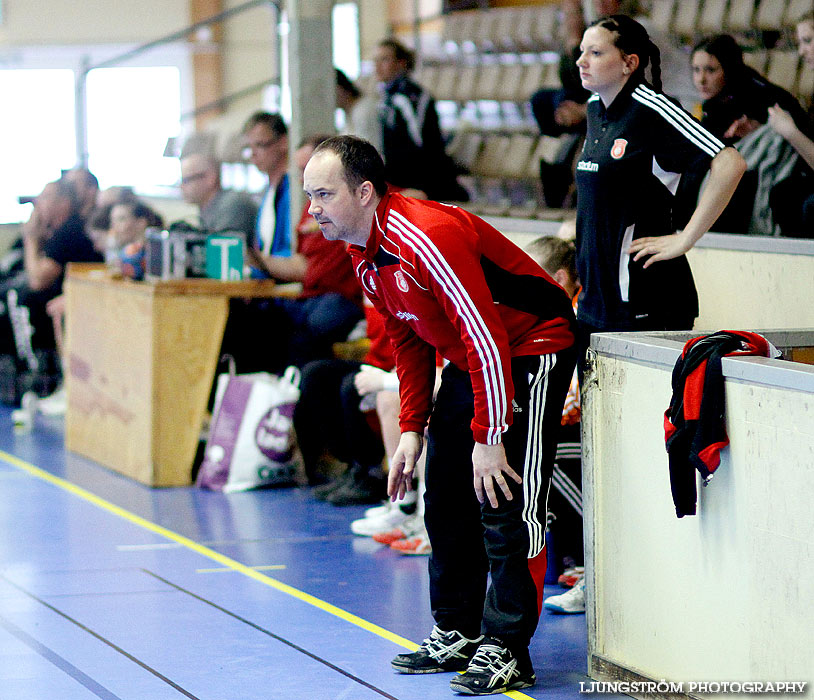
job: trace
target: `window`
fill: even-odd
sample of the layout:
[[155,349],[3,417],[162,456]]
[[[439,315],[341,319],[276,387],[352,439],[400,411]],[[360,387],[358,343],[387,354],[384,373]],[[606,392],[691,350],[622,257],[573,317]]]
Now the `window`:
[[144,193],[151,193],[160,188],[177,185],[180,175],[178,160],[163,155],[168,138],[180,134],[180,73],[177,67],[166,67],[110,68],[91,70],[87,79],[88,167],[99,178],[102,189],[114,185],[129,185]]
[[333,59],[335,67],[341,69],[352,81],[360,76],[360,48],[358,6],[355,2],[335,3],[333,10],[332,18],[333,34]]
[[[123,66],[91,70],[87,77],[87,144],[90,168],[99,179],[101,186],[129,185],[145,195],[166,194],[168,185],[174,193],[180,174],[177,159],[162,157],[168,138],[182,135],[181,113],[190,109],[193,102],[189,55],[187,46],[158,47]],[[47,182],[57,179],[63,171],[77,164],[75,82],[83,66],[101,63],[134,47],[105,45],[85,47],[21,47],[15,50],[11,67],[0,70],[0,94],[14,96],[0,113],[0,153],[4,162],[0,178],[0,223],[16,223],[28,220],[31,204],[19,205],[18,197],[37,196]]]
[[74,72],[68,69],[16,69],[12,70],[0,70],[0,94],[13,97],[0,112],[0,151],[3,155],[3,166],[0,170],[0,223],[15,223],[27,220],[31,210],[31,204],[20,204],[18,198],[22,196],[37,196],[46,183],[59,178],[63,168],[70,168],[76,161],[74,98]]

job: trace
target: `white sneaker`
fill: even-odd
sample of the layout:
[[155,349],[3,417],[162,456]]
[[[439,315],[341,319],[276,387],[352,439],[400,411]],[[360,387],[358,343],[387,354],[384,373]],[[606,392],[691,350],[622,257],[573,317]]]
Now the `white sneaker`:
[[38,401],[37,405],[37,409],[42,415],[51,417],[58,416],[62,416],[66,413],[67,405],[67,396],[64,384],[50,395]]
[[371,507],[364,511],[364,518],[379,517],[396,508],[407,506],[416,505],[418,500],[418,492],[414,490],[406,492],[403,499],[396,502],[387,499],[380,505]]
[[32,427],[34,416],[37,411],[37,405],[39,400],[35,392],[29,391],[22,396],[21,403],[21,408],[12,411],[11,416],[15,427],[28,429]]
[[369,518],[363,518],[356,520],[351,523],[351,529],[354,534],[362,536],[372,536],[383,532],[387,532],[398,527],[414,516],[403,512],[401,508],[397,506],[380,515]]
[[397,505],[388,499],[380,505],[370,507],[364,511],[364,518],[373,518],[380,517],[396,506]]
[[568,591],[562,594],[548,597],[544,602],[544,607],[552,612],[562,614],[581,614],[585,612],[585,580],[583,576],[575,586]]

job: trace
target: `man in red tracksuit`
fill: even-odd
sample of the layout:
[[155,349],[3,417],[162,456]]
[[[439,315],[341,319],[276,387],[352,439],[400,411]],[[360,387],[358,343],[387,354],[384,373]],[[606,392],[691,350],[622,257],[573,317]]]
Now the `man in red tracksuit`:
[[[426,472],[426,525],[433,551],[429,563],[431,603],[436,625],[417,652],[397,655],[391,665],[402,674],[466,670],[449,683],[454,692],[481,696],[531,686],[536,680],[527,649],[539,619],[546,565],[545,545],[546,501],[564,399],[575,364],[573,315],[567,294],[523,252],[484,221],[457,207],[405,197],[387,189],[381,157],[367,141],[342,135],[319,145],[305,169],[304,184],[314,218],[326,239],[347,241],[353,266],[366,294],[383,316],[393,346],[400,383],[400,443],[390,462],[388,492],[393,499],[403,496],[422,448],[425,427],[429,421]],[[448,361],[434,405],[432,399],[436,349]]]

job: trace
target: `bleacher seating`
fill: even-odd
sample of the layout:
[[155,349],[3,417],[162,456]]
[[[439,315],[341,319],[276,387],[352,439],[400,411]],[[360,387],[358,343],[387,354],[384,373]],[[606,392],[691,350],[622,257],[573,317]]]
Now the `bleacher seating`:
[[[553,163],[562,157],[563,140],[539,135],[527,104],[532,93],[541,88],[559,87],[558,63],[552,59],[559,46],[559,3],[542,5],[461,11],[444,15],[441,33],[444,54],[429,58],[417,77],[440,101],[449,103],[446,113],[467,121],[459,131],[453,127],[448,151],[469,176],[466,183],[475,199],[470,208],[491,212],[504,210],[534,212],[529,200],[541,200],[539,188],[539,161]],[[789,40],[789,26],[810,8],[810,0],[652,0],[648,3],[650,24],[656,30],[690,47],[704,37],[724,31],[735,34],[745,47],[744,61],[785,89],[810,97],[814,88],[814,74],[803,66]],[[782,39],[768,49],[760,43],[761,31],[773,32]]]
[[768,60],[768,52],[764,49],[755,49],[753,50],[745,51],[743,55],[744,61],[750,67],[762,74],[765,72]]
[[472,99],[476,92],[476,87],[478,80],[479,65],[464,65],[457,72],[454,96],[455,101],[463,102]]
[[788,27],[794,26],[797,21],[814,10],[811,0],[789,0],[783,19],[783,26]]
[[475,98],[481,100],[513,100],[514,96],[509,92],[504,92],[504,88],[510,88],[513,86],[506,83],[510,81],[509,75],[517,71],[507,70],[513,69],[520,66],[503,66],[498,63],[490,63],[481,66],[480,74],[478,84],[474,94]]
[[697,28],[696,24],[700,8],[700,0],[681,0],[677,5],[673,19],[673,23],[671,29],[672,33],[684,38],[693,38],[697,33]]
[[755,11],[755,0],[730,0],[726,22],[724,28],[727,32],[734,33],[746,32],[752,28],[752,18]]
[[727,0],[705,0],[698,21],[697,29],[700,33],[710,35],[719,33],[723,27],[727,8]]
[[[445,128],[449,128],[449,153],[468,175],[463,179],[474,198],[468,208],[485,213],[499,212],[531,216],[553,216],[544,206],[539,176],[540,160],[550,163],[561,162],[572,137],[541,136],[532,117],[528,99],[539,88],[557,88],[560,84],[556,53],[559,49],[559,3],[554,0],[547,4],[452,12],[430,22],[436,37],[421,44],[435,50],[422,56],[415,78],[435,96]],[[814,93],[814,71],[799,60],[792,39],[794,22],[811,9],[811,0],[652,0],[648,1],[650,26],[689,47],[704,37],[724,31],[735,35],[745,48],[744,60],[772,81],[809,101]],[[242,139],[237,135],[223,141],[224,160],[235,162],[242,159]],[[375,89],[371,78],[361,87],[371,95]],[[763,32],[773,38],[768,48],[762,42]]]
[[774,49],[769,52],[767,68],[765,74],[769,81],[781,87],[794,94],[796,92],[799,63],[800,63],[799,56],[796,50],[792,49]]
[[763,30],[776,30],[781,27],[787,4],[786,0],[760,0],[754,20],[756,28]]

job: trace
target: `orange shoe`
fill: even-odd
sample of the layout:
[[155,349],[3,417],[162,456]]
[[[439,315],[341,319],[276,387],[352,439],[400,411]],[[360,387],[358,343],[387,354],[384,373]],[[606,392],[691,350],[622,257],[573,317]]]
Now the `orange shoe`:
[[574,587],[584,575],[584,567],[581,566],[577,567],[572,567],[564,571],[558,578],[558,583],[561,587],[568,588]]
[[413,537],[401,539],[395,541],[390,544],[390,548],[402,554],[418,556],[427,555],[431,554],[431,546],[426,531],[425,531]]
[[372,535],[373,540],[380,543],[389,545],[395,541],[415,536],[424,529],[423,517],[418,516],[413,516],[392,529],[385,532],[376,533]]

